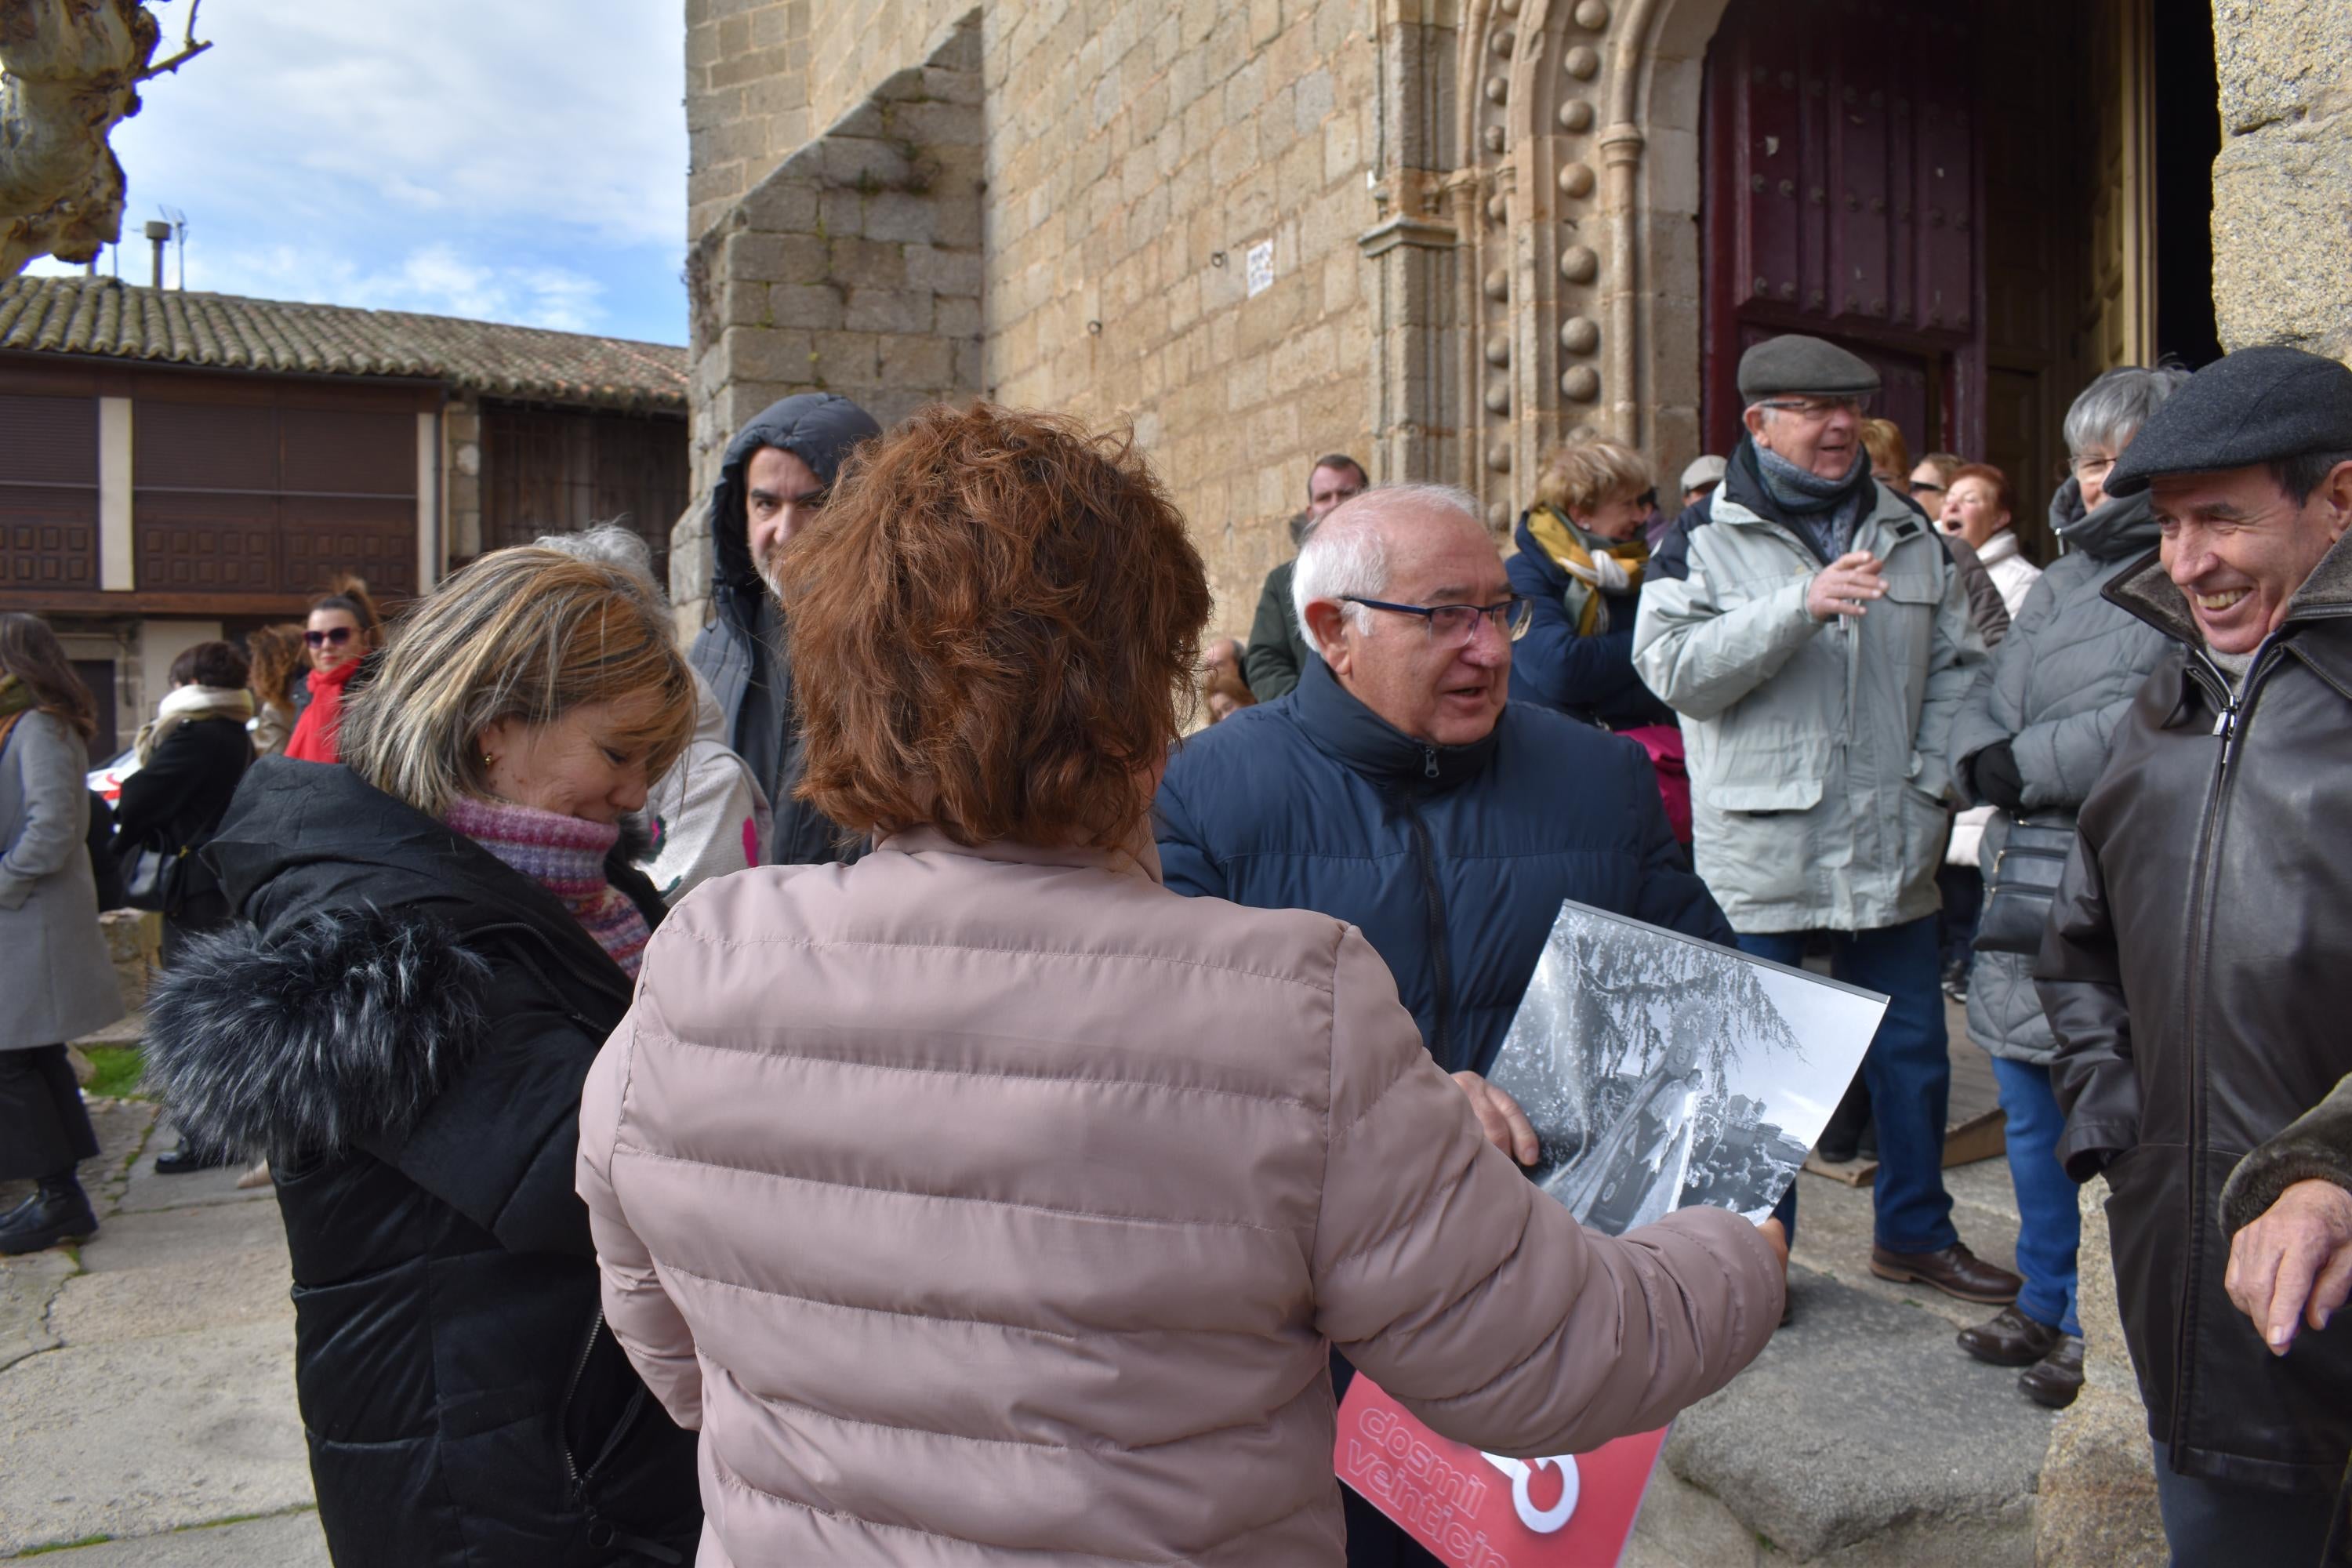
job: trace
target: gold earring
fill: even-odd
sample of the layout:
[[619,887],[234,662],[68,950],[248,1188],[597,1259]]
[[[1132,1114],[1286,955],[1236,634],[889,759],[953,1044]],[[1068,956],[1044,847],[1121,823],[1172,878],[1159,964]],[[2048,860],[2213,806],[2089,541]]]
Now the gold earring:
[[484,768],[491,768],[496,766],[496,758],[485,752],[480,758]]

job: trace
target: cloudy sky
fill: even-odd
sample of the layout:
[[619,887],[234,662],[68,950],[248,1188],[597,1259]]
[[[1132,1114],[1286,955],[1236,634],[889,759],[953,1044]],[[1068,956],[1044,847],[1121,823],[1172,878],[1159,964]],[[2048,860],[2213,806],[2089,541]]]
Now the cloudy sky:
[[[120,272],[145,283],[152,264],[138,227],[168,205],[187,215],[186,281],[190,289],[451,314],[682,344],[687,330],[683,283],[687,142],[682,111],[683,22],[675,0],[210,0],[201,12],[197,34],[217,47],[144,89],[144,109],[112,138],[130,183]],[[154,5],[167,34],[159,59],[177,48],[187,0]],[[48,262],[32,271],[73,271]]]

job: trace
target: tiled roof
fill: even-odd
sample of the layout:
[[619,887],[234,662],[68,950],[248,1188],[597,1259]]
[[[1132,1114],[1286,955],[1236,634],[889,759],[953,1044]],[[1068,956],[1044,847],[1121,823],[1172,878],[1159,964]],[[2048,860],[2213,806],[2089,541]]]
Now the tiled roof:
[[19,277],[0,282],[0,350],[90,355],[230,370],[427,378],[488,396],[604,407],[683,409],[688,381],[687,351],[677,347],[430,315],[136,287],[103,277]]

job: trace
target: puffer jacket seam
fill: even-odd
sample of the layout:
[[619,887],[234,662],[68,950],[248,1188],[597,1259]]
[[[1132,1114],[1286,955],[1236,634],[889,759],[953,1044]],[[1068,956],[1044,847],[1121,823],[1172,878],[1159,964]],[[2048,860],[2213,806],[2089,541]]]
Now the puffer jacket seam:
[[[659,1271],[717,1289],[732,1290],[820,1309],[875,1315],[926,1324],[939,1323],[991,1329],[1040,1337],[1072,1345],[1082,1343],[1080,1336],[1039,1327],[983,1319],[953,1316],[936,1312],[912,1312],[813,1297],[787,1290],[706,1275],[666,1260],[657,1265]],[[1129,1331],[1089,1331],[1093,1333],[1118,1333]]]
[[[824,1509],[759,1488],[729,1466],[714,1450],[710,1455],[714,1474],[720,1482],[759,1498],[804,1513],[853,1524],[876,1532],[899,1532],[963,1547],[978,1547],[984,1551],[1021,1552],[1026,1554],[1066,1557],[1076,1561],[1136,1563],[1146,1568],[1187,1568],[1199,1561],[1193,1557],[1170,1558],[1115,1557],[1097,1552],[1069,1552],[1049,1548],[1003,1546],[945,1534],[918,1526],[873,1520],[834,1510]],[[1262,1531],[1318,1505],[1311,1501],[1258,1528]]]
[[1327,1140],[1327,1148],[1354,1132],[1372,1115],[1393,1091],[1407,1081],[1409,1071],[1399,1071],[1346,1126],[1332,1132]]
[[[874,1431],[940,1440],[944,1442],[1071,1455],[1096,1463],[1114,1463],[1131,1457],[1222,1436],[1232,1431],[1266,1428],[1269,1419],[1232,1423],[1154,1442],[1135,1445],[992,1436],[850,1415],[769,1392],[744,1387],[745,1394],[763,1405],[799,1412],[822,1421]],[[1271,1417],[1313,1392],[1311,1388],[1268,1413]]]
[[892,951],[1081,960],[1089,962],[1123,961],[1173,965],[1326,991],[1329,988],[1301,977],[1201,960],[1132,952],[1052,949],[1027,946],[1007,947],[969,943],[908,942],[854,938],[731,936],[683,929],[678,937],[725,949],[796,947],[813,951],[829,948],[862,948]]
[[[1176,1094],[1217,1096],[1311,1111],[1318,1109],[1303,1098],[1209,1085],[1161,1084],[1149,1080],[1059,1072],[1024,1073],[959,1067],[860,1060],[802,1051],[782,1055],[756,1047],[730,1045],[705,1039],[690,1039],[641,1026],[637,1029],[667,1044],[684,1047],[872,1072],[902,1073],[1010,1083],[1067,1084],[1114,1089],[1132,1089]],[[859,1026],[828,1025],[829,1030],[857,1030]],[[878,1026],[871,1032],[896,1036],[899,1031]]]
[[1183,1229],[1210,1227],[1243,1229],[1282,1237],[1296,1234],[1293,1229],[1244,1220],[1204,1217],[1160,1217],[1074,1209],[959,1194],[936,1193],[826,1180],[820,1177],[760,1170],[667,1154],[638,1145],[615,1141],[614,1154],[615,1164],[624,1153],[670,1165],[737,1173],[756,1179],[942,1203],[967,1204],[1064,1218]]

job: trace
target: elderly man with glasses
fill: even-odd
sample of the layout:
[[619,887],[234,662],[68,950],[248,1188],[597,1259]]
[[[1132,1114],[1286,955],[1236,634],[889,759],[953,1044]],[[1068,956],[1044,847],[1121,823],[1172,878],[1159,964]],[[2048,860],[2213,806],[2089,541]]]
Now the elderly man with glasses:
[[[1536,1138],[1519,1107],[1485,1080],[1564,899],[1729,945],[1734,932],[1700,881],[1683,869],[1644,750],[1546,707],[1507,700],[1514,642],[1528,626],[1530,603],[1513,593],[1499,552],[1469,495],[1444,486],[1398,485],[1372,489],[1333,510],[1301,549],[1292,584],[1293,609],[1314,654],[1289,700],[1245,710],[1182,742],[1172,754],[1157,798],[1156,830],[1166,886],[1255,907],[1313,909],[1356,924],[1388,964],[1433,1056],[1467,1091],[1491,1140],[1525,1163],[1536,1158]],[[1352,1493],[1347,1496],[1350,1562],[1355,1568],[1434,1561]]]
[[1955,793],[1946,751],[1954,717],[1985,654],[1958,572],[1921,513],[1874,478],[1858,426],[1879,377],[1857,356],[1819,339],[1788,335],[1751,346],[1738,370],[1746,431],[1720,489],[1681,518],[1653,561],[1634,636],[1634,665],[1648,687],[1680,714],[1688,751],[1696,867],[1749,952],[1794,965],[1815,933],[1827,938],[1836,975],[1894,998],[1862,1070],[1879,1134],[1872,1270],[1889,1279],[1921,1282],[1963,1300],[2000,1306],[2015,1300],[2019,1277],[1975,1257],[1958,1237],[1940,1169],[1950,1074],[1939,972],[1937,880]]

